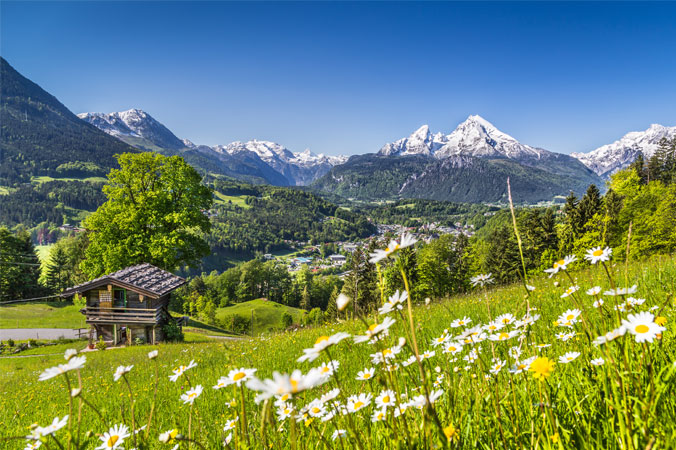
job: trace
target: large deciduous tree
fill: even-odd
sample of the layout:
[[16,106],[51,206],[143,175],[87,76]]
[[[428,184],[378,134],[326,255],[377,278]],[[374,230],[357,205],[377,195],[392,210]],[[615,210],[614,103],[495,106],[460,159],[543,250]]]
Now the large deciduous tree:
[[135,264],[147,262],[167,270],[173,270],[180,266],[193,264],[210,251],[202,235],[210,230],[210,222],[205,213],[213,205],[212,191],[202,184],[200,174],[179,156],[167,157],[154,153],[126,154],[117,156],[120,169],[112,169],[108,176],[109,182],[103,189],[108,200],[83,222],[90,236],[90,243],[86,251],[86,258],[81,265],[83,271],[91,278]]

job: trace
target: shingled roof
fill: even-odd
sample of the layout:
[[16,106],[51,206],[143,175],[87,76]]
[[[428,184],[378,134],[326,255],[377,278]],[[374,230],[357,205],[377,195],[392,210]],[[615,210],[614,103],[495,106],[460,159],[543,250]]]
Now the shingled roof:
[[103,276],[82,284],[67,289],[60,295],[66,297],[92,289],[103,285],[113,284],[142,293],[142,294],[157,298],[166,294],[186,283],[185,279],[148,263],[144,263],[129,267]]

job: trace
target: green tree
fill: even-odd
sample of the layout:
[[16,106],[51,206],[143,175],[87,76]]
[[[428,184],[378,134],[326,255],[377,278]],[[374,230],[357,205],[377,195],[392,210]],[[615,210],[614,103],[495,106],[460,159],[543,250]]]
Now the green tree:
[[32,298],[43,294],[43,287],[39,284],[40,268],[40,263],[29,234],[25,231],[21,231],[15,234],[11,233],[7,228],[1,227],[0,232],[0,301],[28,298]]
[[46,276],[45,280],[47,285],[53,292],[57,293],[61,292],[72,284],[69,268],[69,262],[67,254],[61,246],[55,246],[50,253],[49,261],[46,267]]
[[201,233],[210,232],[210,222],[204,212],[212,207],[212,191],[201,183],[201,176],[179,156],[166,157],[155,153],[125,154],[117,156],[120,169],[112,169],[108,176],[109,182],[103,189],[108,200],[84,221],[84,225],[89,231],[90,243],[86,251],[86,257],[81,266],[84,272],[91,278],[135,264],[147,262],[168,270],[173,270],[182,265],[191,265],[209,253],[209,248]]

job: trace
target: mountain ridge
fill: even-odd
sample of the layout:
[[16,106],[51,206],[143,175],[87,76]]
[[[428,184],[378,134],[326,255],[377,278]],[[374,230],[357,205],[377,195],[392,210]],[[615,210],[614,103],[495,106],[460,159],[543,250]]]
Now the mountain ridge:
[[653,156],[659,145],[660,140],[664,138],[672,139],[676,138],[676,126],[669,127],[658,124],[652,124],[649,128],[643,131],[632,131],[612,143],[604,145],[587,153],[571,153],[572,157],[576,158],[600,176],[607,178],[611,174],[628,166],[635,160],[640,152],[647,158]]

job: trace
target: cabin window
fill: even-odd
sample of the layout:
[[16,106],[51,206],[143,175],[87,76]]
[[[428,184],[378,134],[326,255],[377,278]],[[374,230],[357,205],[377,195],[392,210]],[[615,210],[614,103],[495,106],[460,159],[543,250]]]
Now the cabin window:
[[126,290],[124,289],[115,289],[113,290],[114,298],[114,306],[117,307],[126,307],[127,305],[127,301]]

